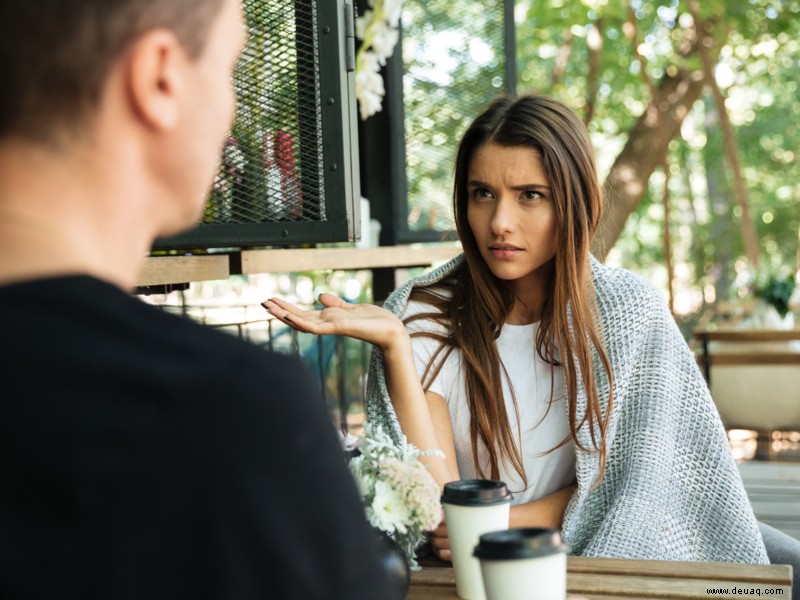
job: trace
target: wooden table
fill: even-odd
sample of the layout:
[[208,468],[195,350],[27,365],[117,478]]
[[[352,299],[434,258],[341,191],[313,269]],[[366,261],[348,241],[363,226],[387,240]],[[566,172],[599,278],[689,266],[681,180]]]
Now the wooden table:
[[[568,600],[622,600],[659,598],[682,599],[740,599],[744,597],[759,597],[791,599],[792,569],[786,565],[749,565],[722,563],[704,563],[573,557],[568,557],[568,574],[567,578]],[[412,574],[411,587],[406,600],[433,600],[456,599],[454,573],[449,563],[426,559],[422,570]],[[744,596],[744,589],[751,593]]]

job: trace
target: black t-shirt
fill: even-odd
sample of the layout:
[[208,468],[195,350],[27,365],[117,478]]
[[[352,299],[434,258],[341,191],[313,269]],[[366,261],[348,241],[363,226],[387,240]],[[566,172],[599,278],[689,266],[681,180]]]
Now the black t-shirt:
[[101,598],[105,599],[208,598],[230,599],[271,598],[389,598],[385,576],[376,558],[375,541],[313,378],[293,359],[264,351],[238,339],[153,308],[113,286],[85,275],[0,286],[0,598]]

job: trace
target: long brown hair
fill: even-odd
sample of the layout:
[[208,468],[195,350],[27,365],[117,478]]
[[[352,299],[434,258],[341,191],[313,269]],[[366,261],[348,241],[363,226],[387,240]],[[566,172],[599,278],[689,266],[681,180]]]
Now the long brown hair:
[[[605,463],[607,427],[613,401],[613,391],[604,407],[597,391],[592,355],[593,349],[611,385],[611,368],[597,324],[593,286],[589,262],[589,244],[600,218],[601,196],[591,143],[584,125],[568,107],[546,96],[525,96],[518,99],[499,98],[471,123],[462,138],[457,151],[453,200],[455,220],[466,260],[448,280],[414,291],[412,299],[432,305],[437,312],[422,312],[408,320],[429,319],[446,326],[450,334],[416,333],[441,341],[422,378],[426,389],[438,372],[439,358],[457,348],[462,351],[470,422],[473,460],[480,476],[486,476],[478,459],[478,441],[488,450],[490,478],[498,479],[500,461],[509,462],[528,486],[521,453],[513,437],[503,397],[501,373],[503,369],[495,343],[515,300],[506,283],[493,275],[481,256],[467,220],[468,174],[471,161],[477,150],[487,143],[536,149],[552,190],[559,240],[536,339],[536,352],[551,365],[551,374],[557,366],[563,368],[568,405],[570,436],[579,448],[599,451],[602,475]],[[588,423],[593,448],[588,449],[578,440],[577,431]],[[584,388],[587,402],[585,414],[577,414],[578,389]]]

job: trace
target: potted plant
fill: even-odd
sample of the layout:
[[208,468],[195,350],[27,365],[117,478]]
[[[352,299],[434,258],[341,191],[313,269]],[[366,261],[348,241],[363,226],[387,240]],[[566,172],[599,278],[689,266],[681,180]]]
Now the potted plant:
[[776,272],[760,272],[755,278],[750,287],[754,296],[761,302],[761,306],[757,306],[754,315],[754,322],[759,328],[768,329],[790,329],[794,327],[793,315],[789,314],[790,308],[790,300],[795,289],[796,283],[794,274],[784,271]]

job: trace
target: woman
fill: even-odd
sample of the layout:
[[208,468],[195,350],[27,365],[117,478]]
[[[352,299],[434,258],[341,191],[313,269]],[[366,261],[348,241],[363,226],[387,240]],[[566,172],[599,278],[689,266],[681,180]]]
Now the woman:
[[[574,554],[659,559],[767,563],[767,555],[716,410],[692,356],[658,292],[634,274],[601,265],[589,255],[590,240],[600,218],[601,199],[590,141],[582,122],[564,105],[540,95],[517,99],[499,98],[469,126],[459,146],[455,168],[454,213],[464,255],[394,291],[383,307],[347,304],[331,294],[322,294],[323,311],[303,311],[275,298],[264,306],[285,323],[303,332],[352,336],[374,344],[367,398],[368,420],[389,430],[399,444],[404,436],[420,449],[442,448],[446,458],[428,458],[429,469],[440,485],[459,478],[484,477],[505,480],[515,493],[510,526],[558,526]],[[433,546],[439,557],[450,558],[445,523],[434,533]]]

